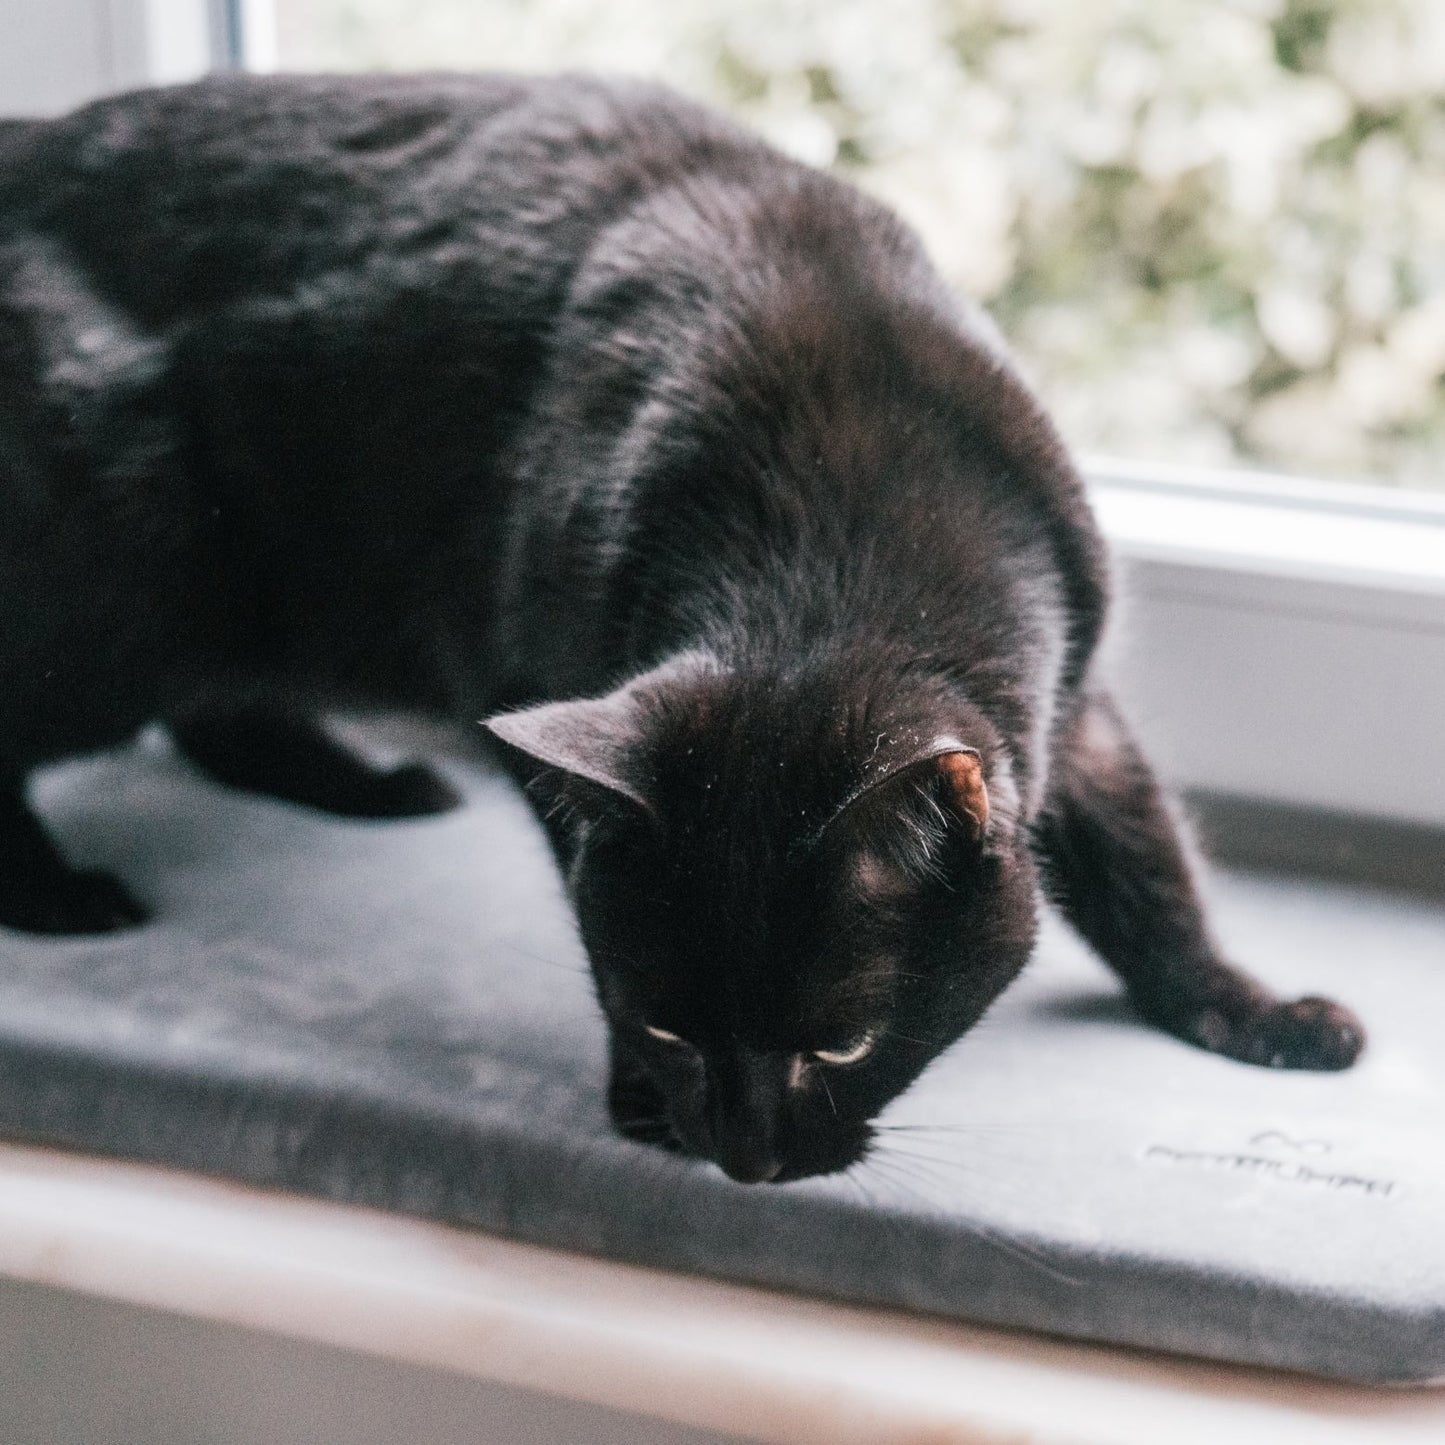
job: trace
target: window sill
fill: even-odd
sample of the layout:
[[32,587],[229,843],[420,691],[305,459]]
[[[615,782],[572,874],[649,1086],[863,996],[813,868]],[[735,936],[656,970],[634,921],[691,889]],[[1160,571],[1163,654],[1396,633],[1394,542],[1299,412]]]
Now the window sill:
[[1408,498],[1349,488],[1097,461],[1087,467],[1095,508],[1120,564],[1123,606],[1111,645],[1110,667],[1146,741],[1176,786],[1429,827],[1445,827],[1445,767],[1441,766],[1438,727],[1445,714],[1445,506],[1428,497]]
[[[1387,1392],[1011,1334],[878,1310],[854,1308],[589,1259],[370,1211],[274,1194],[157,1169],[14,1145],[0,1145],[0,1278],[109,1299],[353,1352],[346,1395],[368,1397],[371,1375],[396,1382],[375,1360],[439,1369],[504,1389],[497,1441],[529,1439],[516,1390],[597,1410],[598,1438],[611,1438],[619,1410],[644,1420],[634,1437],[663,1445],[741,1435],[758,1441],[878,1444],[926,1438],[966,1445],[1066,1437],[1095,1445],[1195,1444],[1230,1437],[1287,1444],[1328,1439],[1438,1440],[1445,1431],[1445,1400],[1436,1392]],[[136,1355],[125,1394],[165,1413],[193,1396],[196,1382],[162,1352]],[[105,1413],[107,1353],[76,1348],[84,1331],[69,1333],[62,1380],[72,1425],[88,1397]],[[299,1404],[285,1438],[332,1441],[335,1411],[299,1377],[265,1382]],[[232,1410],[224,1421],[226,1439],[249,1445],[248,1412]],[[275,1364],[302,1371],[308,1356],[300,1348]],[[4,1391],[20,1409],[32,1390]]]

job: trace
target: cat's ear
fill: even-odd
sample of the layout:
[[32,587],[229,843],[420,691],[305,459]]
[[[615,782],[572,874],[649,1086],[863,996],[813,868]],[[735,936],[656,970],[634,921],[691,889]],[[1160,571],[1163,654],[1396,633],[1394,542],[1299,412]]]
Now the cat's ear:
[[493,716],[481,724],[499,739],[539,762],[587,780],[624,797],[650,812],[650,806],[642,792],[638,755],[642,740],[642,716],[637,697],[624,688],[600,698],[552,702]]
[[924,786],[969,828],[975,840],[982,840],[988,832],[991,815],[991,804],[981,754],[949,734],[923,739],[885,740],[885,744],[865,768],[864,779],[834,815],[834,821],[867,801],[883,801],[890,790],[912,784]]
[[599,698],[556,701],[493,716],[481,724],[502,741],[542,763],[587,780],[634,802],[650,814],[653,810],[647,796],[649,746],[656,721],[676,694],[695,688],[700,680],[719,671],[715,662],[706,654],[690,651],[675,656]]

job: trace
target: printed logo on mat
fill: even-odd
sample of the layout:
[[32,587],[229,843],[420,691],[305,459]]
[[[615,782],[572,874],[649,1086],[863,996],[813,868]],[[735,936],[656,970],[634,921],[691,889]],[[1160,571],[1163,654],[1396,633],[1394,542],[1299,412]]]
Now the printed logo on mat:
[[1142,1156],[1146,1161],[1163,1165],[1261,1177],[1281,1183],[1307,1186],[1344,1194],[1383,1199],[1399,1194],[1401,1186],[1396,1180],[1349,1172],[1332,1166],[1328,1158],[1335,1148],[1331,1141],[1315,1137],[1298,1137],[1273,1128],[1253,1135],[1244,1150],[1205,1150],[1155,1144],[1145,1147]]

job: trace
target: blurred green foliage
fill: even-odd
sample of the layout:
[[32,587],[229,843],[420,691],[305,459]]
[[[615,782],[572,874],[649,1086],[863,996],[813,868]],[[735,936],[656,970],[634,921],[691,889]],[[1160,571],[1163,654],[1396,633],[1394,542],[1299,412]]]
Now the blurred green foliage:
[[283,63],[292,68],[593,68],[653,75],[736,113],[795,155],[846,174],[891,203],[920,229],[949,279],[990,305],[1076,447],[1185,462],[1234,463],[1445,489],[1445,4],[1440,0],[278,0]]

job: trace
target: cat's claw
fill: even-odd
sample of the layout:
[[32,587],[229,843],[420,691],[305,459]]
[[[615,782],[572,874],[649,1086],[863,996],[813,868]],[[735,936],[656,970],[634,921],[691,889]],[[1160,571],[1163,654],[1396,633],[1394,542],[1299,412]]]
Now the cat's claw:
[[1312,996],[1288,1002],[1277,1002],[1232,1014],[1221,1007],[1208,1007],[1193,1015],[1179,1031],[1185,1038],[1211,1051],[1255,1065],[1283,1069],[1335,1072],[1352,1066],[1364,1047],[1365,1031],[1353,1012],[1328,999]]
[[60,878],[48,879],[43,889],[0,896],[0,926],[28,933],[49,936],[78,935],[101,935],[118,932],[146,922],[148,913],[112,875],[98,871],[71,871]]

